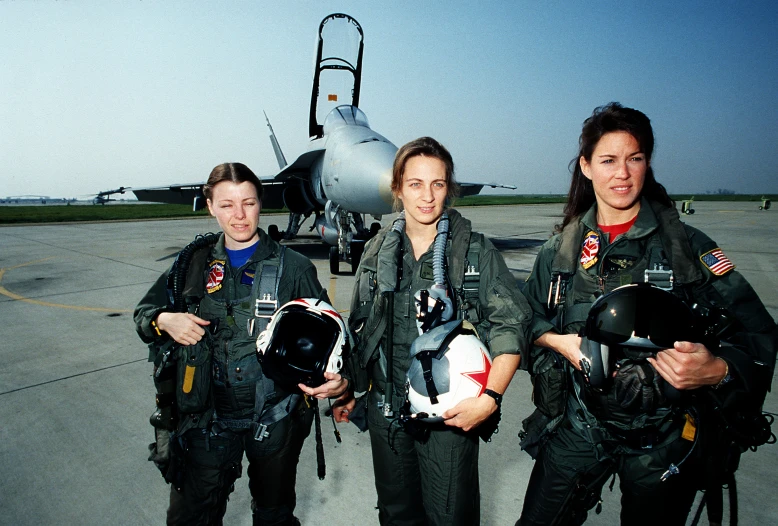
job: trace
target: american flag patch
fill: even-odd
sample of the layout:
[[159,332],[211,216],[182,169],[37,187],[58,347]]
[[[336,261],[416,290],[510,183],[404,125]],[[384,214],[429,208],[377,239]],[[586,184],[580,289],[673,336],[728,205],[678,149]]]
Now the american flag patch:
[[720,248],[716,248],[700,256],[701,261],[714,275],[721,276],[734,269],[735,267],[733,263],[727,258]]

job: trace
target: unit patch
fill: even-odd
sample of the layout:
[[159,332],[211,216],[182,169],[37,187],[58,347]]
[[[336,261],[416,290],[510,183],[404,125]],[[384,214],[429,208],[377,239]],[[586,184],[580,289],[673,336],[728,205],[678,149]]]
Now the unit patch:
[[597,262],[597,255],[599,251],[600,243],[599,235],[594,231],[589,231],[586,235],[582,247],[580,262],[584,269],[588,269]]
[[708,269],[712,273],[718,276],[722,276],[735,268],[734,264],[725,256],[721,249],[718,247],[700,256],[700,260]]
[[222,260],[215,260],[210,263],[209,267],[208,278],[206,286],[206,290],[208,294],[214,293],[222,288],[222,282],[224,278],[225,271],[224,270],[226,261]]

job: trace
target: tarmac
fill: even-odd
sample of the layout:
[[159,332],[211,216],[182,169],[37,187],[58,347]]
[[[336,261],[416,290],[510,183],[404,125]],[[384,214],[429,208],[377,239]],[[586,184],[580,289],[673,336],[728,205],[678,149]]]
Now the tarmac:
[[[0,227],[0,426],[0,525],[80,524],[163,525],[169,489],[148,458],[147,446],[153,439],[148,419],[154,409],[154,392],[147,349],[135,333],[131,312],[145,292],[195,234],[218,229],[213,219],[66,224]],[[339,425],[343,443],[336,443],[330,419],[321,419],[328,473],[323,481],[317,478],[313,436],[307,440],[298,467],[296,514],[303,524],[369,525],[378,523],[369,438],[352,425]],[[750,281],[774,318],[778,317],[777,243],[778,211],[759,211],[757,202],[694,202],[695,214],[682,217],[717,241],[742,274]],[[481,524],[510,526],[518,519],[533,460],[519,448],[518,434],[522,420],[533,411],[529,376],[518,370],[504,400],[500,432],[480,448]],[[561,204],[463,208],[463,214],[496,244],[520,284],[528,276],[538,249],[561,219]],[[737,476],[740,524],[778,524],[778,445],[766,445],[743,455]],[[336,308],[347,317],[353,280],[348,263],[342,263],[343,275],[330,276],[327,250],[303,225],[303,236],[288,245],[313,260]],[[250,500],[245,474],[237,483],[223,523],[230,525],[251,525]],[[602,514],[590,513],[589,525],[618,524],[619,494],[617,483],[612,492],[605,487]],[[260,224],[286,226],[286,216],[262,216]],[[778,395],[769,393],[764,410],[778,414]]]

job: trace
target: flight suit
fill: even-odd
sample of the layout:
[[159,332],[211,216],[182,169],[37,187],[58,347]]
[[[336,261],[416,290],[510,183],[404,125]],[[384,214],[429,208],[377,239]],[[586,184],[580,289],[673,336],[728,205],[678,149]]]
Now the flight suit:
[[[397,410],[404,404],[406,375],[411,363],[410,348],[418,334],[413,294],[432,285],[432,247],[416,261],[410,241],[404,232],[402,242],[402,270],[394,300],[394,310],[389,313],[375,285],[379,279],[394,280],[395,276],[376,276],[378,257],[395,258],[395,254],[378,254],[389,225],[367,244],[357,275],[349,323],[359,340],[351,373],[358,387],[370,388],[367,411],[381,524],[479,524],[480,500],[478,476],[478,435],[440,424],[429,426],[427,437],[419,440],[404,430],[397,420]],[[472,232],[472,241],[478,245],[478,268],[480,275],[475,296],[466,300],[460,297],[457,307],[460,316],[470,320],[476,327],[480,338],[488,347],[493,358],[505,353],[518,354],[528,350],[527,335],[531,313],[501,255],[483,235]],[[470,223],[454,210],[448,210],[451,242],[447,249],[448,275],[454,290],[462,291],[467,254],[472,254]],[[393,367],[391,392],[386,394],[395,410],[395,418],[386,418],[379,405],[387,389],[387,367]],[[393,342],[386,342],[385,329],[389,319],[393,324]],[[392,344],[392,363],[388,364],[383,349]]]
[[[256,356],[256,339],[260,329],[258,322],[251,335],[248,320],[254,316],[254,297],[265,293],[254,286],[265,264],[277,267],[277,306],[301,297],[327,298],[316,276],[316,269],[308,259],[289,249],[284,250],[260,229],[256,251],[242,267],[233,269],[224,246],[224,236],[211,248],[197,285],[203,289],[190,300],[189,311],[210,322],[203,340],[194,346],[179,346],[177,367],[199,363],[199,356],[209,356],[202,367],[188,377],[191,390],[189,394],[200,400],[179,399],[179,424],[171,439],[171,447],[183,467],[172,485],[168,513],[168,524],[220,524],[235,480],[241,476],[244,450],[249,461],[248,472],[254,524],[294,524],[296,468],[303,442],[310,432],[314,414],[301,396],[290,396],[263,375]],[[137,306],[134,316],[138,333],[144,341],[163,343],[151,324],[161,310],[168,308],[167,271],[155,283]],[[249,426],[255,415],[279,404],[285,404],[286,416],[268,426],[261,440],[255,439],[256,426]],[[179,373],[177,390],[188,380],[184,372],[184,380]]]
[[[603,485],[613,472],[618,473],[622,495],[622,524],[684,524],[698,487],[693,460],[664,482],[659,479],[672,463],[678,464],[691,449],[692,441],[681,437],[687,421],[683,410],[669,401],[651,412],[620,407],[613,388],[601,394],[588,387],[582,375],[553,350],[534,347],[531,359],[537,411],[525,421],[525,432],[536,421],[547,428],[532,430],[524,446],[536,459],[518,524],[583,524],[589,510],[597,503]],[[726,360],[733,380],[716,392],[725,398],[753,392],[754,398],[764,397],[775,363],[775,323],[749,284],[737,271],[725,269],[719,276],[702,262],[718,245],[700,231],[680,222],[677,210],[643,199],[636,221],[629,231],[608,244],[596,224],[596,205],[543,245],[524,291],[533,310],[532,340],[549,331],[575,335],[582,328],[590,306],[597,296],[625,284],[645,281],[645,270],[672,269],[675,283],[672,292],[688,302],[708,307],[721,306],[737,319],[738,331],[728,337],[733,345],[709,350]],[[556,291],[551,282],[567,284],[562,307],[548,306]],[[572,274],[559,270],[571,264],[560,255],[572,245],[575,249]],[[583,264],[591,254],[594,239],[600,244],[595,263],[587,269]],[[584,406],[576,402],[575,392],[579,393]]]

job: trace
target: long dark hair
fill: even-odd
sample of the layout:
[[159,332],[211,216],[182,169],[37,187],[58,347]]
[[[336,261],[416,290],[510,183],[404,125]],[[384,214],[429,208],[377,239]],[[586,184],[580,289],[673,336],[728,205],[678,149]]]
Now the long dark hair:
[[669,196],[665,188],[656,180],[650,163],[654,148],[654,135],[649,118],[638,110],[624,107],[619,102],[612,102],[606,105],[595,108],[591,116],[584,121],[579,141],[579,153],[569,164],[572,174],[571,184],[566,205],[564,209],[564,219],[562,225],[557,225],[556,230],[561,231],[565,226],[588,210],[596,201],[592,181],[583,174],[580,164],[580,157],[591,161],[593,152],[602,136],[610,132],[624,131],[633,136],[638,143],[648,162],[648,166],[641,195],[669,207],[674,207],[675,203]]
[[212,198],[213,189],[219,182],[228,181],[238,184],[248,182],[255,186],[258,200],[262,201],[263,191],[262,184],[255,174],[245,165],[241,163],[224,163],[215,167],[212,171],[206,183],[203,187],[203,193],[207,200]]

